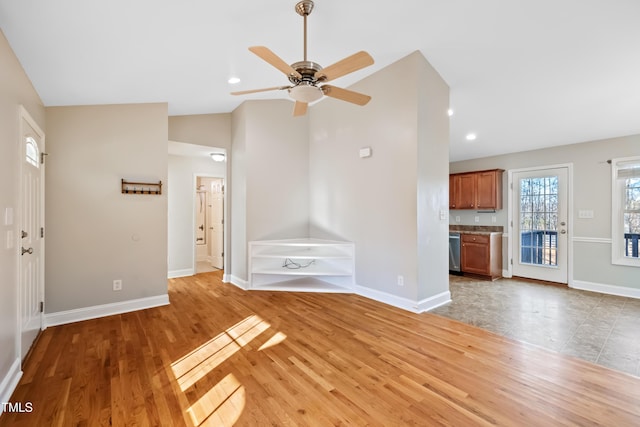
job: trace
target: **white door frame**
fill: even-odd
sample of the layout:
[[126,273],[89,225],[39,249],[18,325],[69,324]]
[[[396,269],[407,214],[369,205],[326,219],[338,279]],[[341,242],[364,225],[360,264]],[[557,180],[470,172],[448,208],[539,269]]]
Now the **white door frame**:
[[223,177],[218,174],[213,174],[209,172],[197,173],[199,172],[193,173],[192,196],[192,217],[192,228],[191,226],[193,249],[193,261],[192,270],[195,275],[197,271],[197,256],[196,233],[196,226],[195,228],[197,214],[195,208],[197,200],[197,177],[221,179],[225,188],[223,195],[223,213],[224,217],[223,232],[223,243],[224,253],[223,266],[225,271],[224,276],[227,277],[229,269],[228,265],[229,257],[226,255],[229,254],[228,247],[228,241],[227,237],[229,221],[226,219],[229,217],[227,197],[227,185],[226,170]]
[[[25,153],[23,149],[24,145],[23,138],[26,131],[22,122],[27,122],[32,129],[37,133],[40,140],[40,159],[43,159],[45,151],[45,134],[39,126],[24,107],[20,104],[18,115],[19,122],[18,155],[17,159],[19,166],[18,195],[19,199],[16,218],[18,223],[18,232],[24,231],[23,222],[23,176],[25,164]],[[18,243],[15,248],[17,252],[18,276],[17,309],[17,322],[16,347],[20,361],[27,355],[22,353],[22,304],[23,292],[22,257],[20,252],[22,248],[22,239],[18,235]],[[45,286],[44,279],[45,251],[44,238],[36,239],[39,246],[40,260],[39,271],[40,273],[38,295],[40,301],[44,304],[44,290]],[[41,187],[40,196],[40,216],[43,228],[45,223],[45,179],[44,162],[41,160],[40,173],[40,183]],[[44,309],[40,314],[40,329],[44,329]]]
[[513,259],[514,239],[517,237],[514,233],[514,190],[513,175],[516,173],[559,168],[567,168],[567,264],[567,274],[568,286],[572,288],[573,280],[573,189],[573,163],[564,163],[562,164],[557,164],[508,170],[508,204],[508,222],[507,255],[508,259],[507,266],[507,277],[512,277],[513,273]]

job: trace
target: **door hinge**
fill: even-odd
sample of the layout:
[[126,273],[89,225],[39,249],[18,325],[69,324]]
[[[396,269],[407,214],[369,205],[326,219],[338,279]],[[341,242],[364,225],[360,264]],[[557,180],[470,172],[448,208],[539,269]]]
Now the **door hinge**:
[[40,155],[40,163],[43,164],[44,164],[44,162],[45,156],[49,155],[47,154],[49,153],[41,152]]
[[222,251],[221,256],[224,257],[224,252],[223,253]]
[[513,260],[511,257],[510,262],[510,264],[513,265]]
[[40,237],[43,238],[44,238],[44,227],[41,227],[40,230]]
[[44,303],[42,300],[40,303],[40,313],[43,313],[44,311]]

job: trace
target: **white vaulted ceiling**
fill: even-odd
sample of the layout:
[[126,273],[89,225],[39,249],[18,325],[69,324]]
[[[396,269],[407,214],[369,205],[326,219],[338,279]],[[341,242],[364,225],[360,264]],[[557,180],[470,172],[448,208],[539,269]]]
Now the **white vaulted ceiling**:
[[[375,58],[376,64],[331,83],[345,87],[418,49],[451,87],[451,161],[640,133],[640,0],[410,0],[388,1],[364,0],[315,0],[315,8],[309,19],[308,59],[327,66],[359,50],[366,50]],[[241,1],[169,0],[0,0],[0,26],[46,106],[155,102],[167,102],[170,115],[230,112],[246,99],[288,97],[285,91],[234,97],[229,91],[287,85],[285,76],[247,50],[248,46],[265,45],[290,64],[302,59],[302,18],[293,11],[296,0],[245,0]],[[478,134],[475,142],[464,139],[470,131]],[[227,82],[234,75],[242,80],[234,86]]]

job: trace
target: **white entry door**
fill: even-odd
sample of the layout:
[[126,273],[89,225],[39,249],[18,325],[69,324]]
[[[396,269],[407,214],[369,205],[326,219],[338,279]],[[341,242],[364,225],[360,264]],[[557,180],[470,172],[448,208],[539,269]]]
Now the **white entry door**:
[[568,167],[521,171],[513,173],[512,183],[513,187],[513,275],[528,278],[561,283],[568,283],[568,210],[567,195]]
[[20,223],[21,229],[20,266],[19,271],[20,277],[19,304],[21,351],[21,358],[25,357],[42,327],[44,284],[44,167],[42,156],[44,148],[44,134],[25,110],[21,108],[21,158],[20,162],[21,172],[21,214]]
[[210,229],[211,257],[212,267],[220,269],[224,269],[224,182],[222,179],[212,180],[211,187],[211,222]]

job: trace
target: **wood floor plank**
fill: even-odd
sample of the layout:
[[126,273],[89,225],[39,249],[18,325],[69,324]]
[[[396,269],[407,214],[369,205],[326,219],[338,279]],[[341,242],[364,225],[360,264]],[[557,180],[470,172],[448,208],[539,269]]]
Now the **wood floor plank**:
[[374,426],[431,425],[574,426],[578,425],[627,426],[640,425],[640,378],[615,371],[502,337],[469,325],[430,314],[414,314],[355,295],[245,291],[221,282],[221,273],[217,272],[168,281],[171,305],[45,329],[38,340],[11,401],[32,402],[32,413],[4,413],[0,418],[0,426],[110,426],[147,425],[176,426],[274,425],[283,426],[366,425]]

